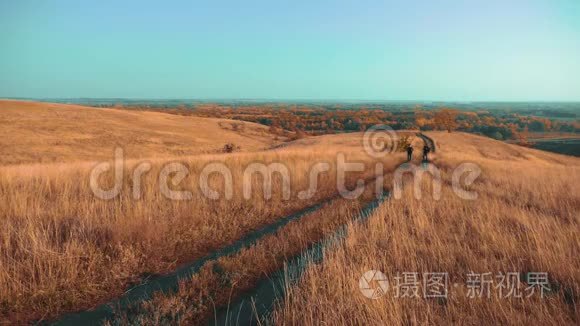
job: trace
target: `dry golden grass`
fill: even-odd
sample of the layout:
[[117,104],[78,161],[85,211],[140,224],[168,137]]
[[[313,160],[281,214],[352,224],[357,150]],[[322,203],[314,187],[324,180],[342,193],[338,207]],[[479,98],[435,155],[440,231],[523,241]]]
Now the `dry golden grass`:
[[[444,182],[441,200],[435,201],[428,194],[431,187],[425,183],[423,200],[414,199],[411,185],[407,185],[403,199],[386,201],[365,224],[352,226],[344,243],[328,253],[324,263],[310,267],[298,285],[289,289],[284,304],[275,312],[274,321],[278,325],[361,324],[379,325],[390,324],[536,324],[541,325],[578,324],[580,317],[578,307],[580,291],[580,220],[580,159],[504,144],[481,137],[457,133],[432,133],[439,150],[435,162],[443,171]],[[492,298],[467,298],[466,277],[469,272],[481,273],[518,272],[522,274],[535,271],[549,273],[551,287],[554,291],[545,298],[501,299],[496,296],[497,290],[492,289]],[[403,272],[448,272],[450,280],[448,300],[394,297],[394,277]],[[471,189],[479,193],[479,199],[472,201],[460,199],[451,190],[450,173],[460,162],[474,162],[481,166],[483,172]],[[376,300],[367,299],[359,292],[358,281],[362,274],[372,268],[386,273],[391,285],[390,292]]]
[[[376,161],[363,152],[361,133],[312,137],[277,146],[264,127],[246,122],[244,130],[234,130],[231,121],[167,115],[162,113],[125,111],[26,102],[0,101],[0,203],[0,322],[20,323],[55,318],[66,312],[87,309],[116,296],[146,275],[164,273],[236,241],[247,233],[295,211],[336,196],[336,153],[345,152],[348,161],[364,162],[371,169]],[[426,195],[415,201],[407,188],[404,199],[385,202],[367,224],[352,226],[344,244],[332,251],[322,265],[310,267],[299,285],[290,289],[284,305],[276,312],[275,321],[280,324],[391,323],[578,323],[579,274],[579,159],[519,147],[460,133],[432,133],[439,148],[434,162],[444,171],[443,199],[435,201]],[[141,315],[126,317],[153,325],[160,320],[187,323],[205,320],[212,309],[205,297],[223,305],[228,296],[251,288],[259,278],[279,268],[286,257],[292,256],[348,220],[368,199],[368,195],[355,202],[337,198],[320,210],[285,226],[280,232],[263,238],[252,247],[204,266],[200,273],[183,282],[177,294],[157,297],[143,305]],[[358,280],[363,271],[379,268],[391,278],[398,272],[448,271],[452,280],[464,285],[466,272],[547,271],[558,291],[545,300],[470,300],[459,295],[465,288],[454,288],[446,304],[422,300],[379,299],[371,302],[358,293]],[[126,164],[121,195],[110,201],[96,199],[89,187],[89,174],[96,161],[111,159],[117,144],[125,148]],[[253,162],[282,162],[291,170],[291,201],[281,198],[281,178],[274,178],[273,199],[264,200],[260,178],[253,178],[253,197],[247,201],[241,194],[243,169]],[[235,194],[231,200],[206,198],[199,192],[199,173],[209,162],[222,162],[232,170]],[[167,200],[159,191],[158,173],[167,162],[183,162],[191,173],[178,188],[193,191],[192,201]],[[450,190],[449,181],[451,169],[462,162],[476,162],[484,171],[472,189],[479,193],[478,201],[459,200]],[[297,200],[297,193],[308,188],[311,164],[324,161],[331,164],[331,171],[320,175],[319,188],[313,199]],[[143,178],[143,199],[132,199],[130,176],[134,167],[145,159],[154,166]],[[228,141],[254,152],[214,154]],[[402,154],[395,154],[383,161],[390,172],[402,159]],[[229,273],[233,287],[220,287],[223,275],[214,271],[215,266]],[[370,169],[359,174],[349,173],[348,184],[374,173]],[[223,180],[215,174],[209,181],[223,195]],[[101,181],[112,183],[112,174]],[[258,151],[273,146],[276,150]]]
[[[273,151],[209,154],[171,159],[156,154],[156,147],[142,146],[154,156],[148,160],[152,165],[152,170],[143,176],[143,196],[139,201],[132,198],[131,178],[133,167],[143,160],[134,158],[140,155],[126,155],[122,194],[112,200],[102,200],[95,197],[89,187],[89,173],[94,164],[84,160],[95,160],[102,156],[112,159],[114,144],[100,141],[87,155],[80,155],[80,161],[57,163],[9,165],[0,168],[0,285],[0,321],[23,322],[42,319],[52,319],[66,312],[90,308],[124,292],[130,284],[137,282],[148,275],[169,272],[181,264],[201,257],[240,238],[245,234],[286,215],[336,195],[336,148],[329,148],[327,142],[296,148],[292,145]],[[281,195],[281,178],[274,177],[273,198],[267,200],[263,198],[261,180],[255,176],[252,181],[254,194],[250,200],[243,199],[241,190],[243,170],[252,162],[282,162],[289,168],[291,177],[291,200],[284,200]],[[213,200],[203,197],[199,190],[199,175],[203,167],[209,162],[222,162],[232,170],[235,196],[230,200]],[[183,162],[191,174],[180,183],[179,189],[192,190],[194,199],[186,201],[169,200],[160,193],[158,176],[161,168],[168,162]],[[313,198],[298,201],[296,193],[309,187],[309,172],[313,163],[325,161],[331,164],[331,171],[320,175],[319,188]],[[365,161],[369,167],[375,160],[368,157],[361,149],[360,142],[339,147],[349,161]],[[215,174],[209,182],[223,195],[223,179]],[[371,170],[358,175],[350,174],[346,183],[351,186],[357,177],[371,175]],[[66,153],[48,149],[64,161],[75,159]],[[96,110],[96,115],[109,114],[107,110],[70,107],[66,110]],[[219,132],[226,135],[213,138],[225,139],[232,135],[220,128]],[[108,174],[102,183],[112,183],[113,175]],[[88,126],[77,131],[92,129]],[[24,159],[17,155],[11,159]]]
[[[226,307],[241,294],[255,287],[258,282],[272,273],[281,269],[285,262],[303,251],[311,245],[334,233],[338,228],[349,223],[360,213],[361,209],[377,198],[376,188],[374,180],[367,182],[364,193],[356,199],[337,198],[326,204],[318,210],[288,224],[274,234],[266,236],[254,245],[238,253],[205,264],[201,270],[190,278],[182,280],[176,293],[157,294],[153,299],[136,306],[127,314],[120,313],[121,317],[112,323],[148,325],[171,324],[187,325],[208,323],[217,309]],[[385,162],[385,173],[391,173],[402,161],[402,157],[396,156]],[[385,186],[391,184],[390,180],[385,180]]]
[[[93,196],[88,184],[88,170],[80,169],[39,177],[5,173],[0,178],[0,204],[3,208],[0,214],[0,283],[5,284],[0,291],[0,300],[4,318],[53,317],[67,310],[87,308],[100,300],[121,293],[128,284],[137,280],[140,275],[160,273],[171,270],[183,262],[195,259],[236,240],[249,231],[290,213],[337,194],[333,172],[322,174],[318,191],[312,199],[298,200],[295,194],[308,188],[308,173],[311,163],[321,159],[333,161],[335,152],[319,150],[315,152],[289,151],[206,156],[196,160],[182,161],[189,166],[190,176],[180,184],[185,189],[194,191],[193,199],[188,201],[172,201],[160,195],[157,178],[162,162],[154,162],[152,170],[143,179],[143,199],[132,200],[128,168],[125,174],[125,187],[119,197],[109,201],[101,200]],[[273,197],[268,201],[255,194],[249,201],[241,197],[242,169],[255,161],[266,162],[284,162],[291,170],[292,200],[284,200],[280,195],[281,179],[274,178]],[[222,161],[232,169],[234,181],[234,197],[230,200],[213,200],[205,198],[197,191],[199,174],[204,163]],[[254,178],[253,183],[256,194],[261,194],[261,180]],[[223,181],[216,176],[215,189],[223,189]],[[351,153],[348,159],[367,159],[361,154]]]
[[158,158],[177,157],[207,153],[215,153],[223,148],[224,144],[231,143],[241,146],[241,150],[255,150],[267,148],[273,145],[275,136],[269,134],[266,127],[258,124],[243,122],[244,127],[233,131],[232,124],[242,124],[242,122],[223,119],[178,116],[156,112],[131,111],[85,107],[85,106],[7,100],[0,100],[0,147],[2,151],[0,158],[0,165],[83,161],[97,161],[109,159],[113,150],[117,146],[123,147],[127,158]]

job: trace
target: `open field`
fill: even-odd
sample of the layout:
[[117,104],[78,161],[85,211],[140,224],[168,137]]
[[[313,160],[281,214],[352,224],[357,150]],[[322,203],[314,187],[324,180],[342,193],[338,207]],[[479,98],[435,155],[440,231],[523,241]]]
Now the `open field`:
[[[196,261],[204,262],[164,294],[160,293],[117,309],[112,322],[148,324],[170,323],[195,324],[206,322],[283,267],[287,261],[349,223],[348,235],[339,245],[330,249],[321,264],[308,267],[303,278],[293,287],[291,283],[272,317],[277,324],[398,323],[514,323],[529,322],[577,324],[580,266],[579,262],[580,159],[512,145],[465,133],[429,132],[438,148],[431,158],[443,175],[442,198],[437,201],[430,196],[431,186],[425,182],[422,200],[414,199],[408,177],[402,199],[386,199],[365,224],[350,223],[376,196],[377,189],[392,191],[394,171],[404,162],[404,153],[394,152],[381,159],[369,156],[363,148],[363,133],[326,135],[283,142],[265,127],[248,122],[235,128],[236,121],[159,113],[88,108],[66,105],[0,101],[2,133],[20,133],[5,146],[0,176],[0,285],[0,323],[27,323],[35,321],[55,321],[67,314],[92,310]],[[452,282],[465,284],[468,272],[548,272],[553,291],[546,299],[465,299],[465,286],[453,287],[448,300],[398,299],[387,296],[371,301],[360,294],[358,284],[361,274],[370,269],[382,270],[391,280],[399,272],[447,271]],[[97,198],[90,187],[90,174],[97,161],[111,161],[116,145],[126,149],[119,195],[109,200]],[[478,193],[478,200],[462,200],[451,190],[453,168],[464,162],[476,163],[483,173],[469,189]],[[356,199],[341,198],[336,185],[339,153],[349,162],[364,163],[364,170],[346,173],[345,184],[350,191],[363,178],[366,190]],[[245,181],[246,169],[254,163],[279,163],[288,170],[289,180],[276,172],[272,177],[272,198],[266,198],[264,180],[255,174]],[[209,164],[220,164],[231,172],[231,198],[226,198],[228,186],[219,172],[208,176],[208,185],[220,195],[216,200],[204,195],[201,176]],[[160,178],[168,164],[183,164],[189,174],[177,184]],[[318,190],[305,197],[314,163],[327,162],[330,170],[317,176]],[[191,191],[191,198],[172,200],[159,190],[165,186],[174,191]],[[135,198],[135,171],[145,162],[151,166],[140,178],[141,195]],[[110,171],[97,180],[106,188],[115,184],[115,175]],[[424,142],[410,131],[401,131],[418,150]],[[225,142],[241,145],[240,152],[222,153]],[[225,250],[258,231],[253,240],[233,250]],[[317,208],[281,224],[284,218],[312,207]],[[384,180],[376,179],[375,164],[382,163]],[[251,190],[247,198],[242,192],[249,179]],[[288,196],[281,190],[290,185]],[[421,162],[416,152],[414,164]]]
[[268,133],[266,127],[254,123],[212,118],[182,117],[154,112],[135,112],[73,105],[4,100],[0,100],[0,146],[2,150],[0,165],[19,164],[88,161],[100,161],[112,158],[115,146],[123,147],[127,158],[159,158],[178,157],[219,152],[227,142],[241,146],[241,150],[250,151],[268,148],[275,143],[274,136]]
[[[348,160],[371,163],[375,161],[363,152],[358,141],[352,142],[349,135],[344,135],[306,145],[299,143],[268,151],[199,155],[195,157],[163,158],[166,152],[147,160],[153,167],[142,179],[142,198],[134,199],[131,190],[133,168],[142,161],[131,156],[125,161],[122,192],[111,201],[94,197],[89,185],[89,173],[94,164],[85,162],[98,159],[112,151],[110,143],[98,143],[94,154],[81,155],[80,160],[60,163],[10,165],[0,168],[0,227],[0,283],[5,284],[0,291],[0,312],[3,320],[17,322],[55,318],[65,312],[90,308],[122,293],[129,287],[153,275],[164,273],[235,241],[250,231],[273,222],[279,218],[337,195],[335,174],[336,150],[328,147],[330,143],[338,144]],[[241,188],[244,168],[254,162],[281,162],[291,171],[291,200],[283,198],[280,191],[283,180],[274,175],[272,199],[263,199],[263,186],[259,178],[252,178],[253,194],[249,199],[243,198]],[[199,193],[199,176],[205,164],[221,162],[232,171],[234,189],[232,199],[210,199]],[[160,182],[157,177],[168,162],[182,162],[191,174],[179,184],[183,190],[192,190],[192,200],[177,201],[166,198],[159,193]],[[309,186],[308,172],[312,164],[321,161],[331,163],[330,172],[320,175],[318,191],[310,198],[298,199],[297,194]],[[224,195],[224,182],[217,175],[209,179],[212,188]],[[351,188],[358,177],[370,175],[369,171],[347,175],[346,185]],[[15,115],[35,116],[40,108],[21,108]],[[403,157],[398,154],[386,161],[387,169],[392,169]],[[57,153],[62,160],[75,159],[48,146],[44,152]],[[211,135],[221,140],[240,135],[219,129],[224,135]],[[207,136],[204,130],[192,129],[188,137],[198,139],[197,133]],[[90,129],[81,125],[85,122],[92,124],[92,119],[77,121],[78,131]],[[44,139],[30,139],[31,147],[41,147]],[[108,174],[100,181],[113,184],[113,175]],[[36,126],[28,117],[28,129],[33,132]],[[158,150],[142,144],[144,152]],[[44,120],[37,120],[38,128],[42,127]],[[67,110],[86,110],[66,106]],[[136,143],[142,138],[136,134]],[[22,142],[24,149],[29,144]]]
[[[274,315],[274,322],[281,325],[356,324],[532,324],[547,325],[578,324],[580,314],[578,307],[580,292],[580,263],[577,256],[580,251],[580,187],[580,159],[573,158],[505,144],[480,137],[462,134],[431,133],[439,148],[435,164],[444,171],[442,196],[439,202],[426,195],[420,200],[415,199],[409,183],[401,200],[392,199],[383,203],[366,224],[352,226],[347,237],[342,244],[329,251],[323,263],[309,268],[297,286],[288,289],[285,299]],[[519,299],[498,297],[498,279],[494,279],[489,300],[484,292],[483,297],[468,298],[467,273],[519,273],[525,283],[526,272],[548,272],[550,290],[542,300],[537,296]],[[397,297],[395,287],[395,277],[417,272],[422,277],[423,273],[448,272],[450,288],[447,300]],[[450,175],[453,167],[464,161],[477,163],[483,170],[481,176],[469,189],[478,193],[478,199],[471,201],[459,199],[451,190]],[[359,277],[368,270],[379,270],[385,274],[391,286],[385,295],[375,300],[362,296],[359,289]],[[429,182],[422,184],[425,194],[431,193]]]
[[[35,318],[52,317],[66,310],[88,308],[101,300],[121,293],[130,285],[149,275],[169,271],[183,263],[201,256],[235,240],[250,230],[336,194],[335,180],[322,178],[318,192],[310,199],[300,200],[295,197],[298,191],[308,188],[307,174],[309,162],[321,158],[333,159],[334,153],[286,152],[280,153],[216,155],[185,161],[192,173],[182,184],[184,188],[194,190],[194,198],[186,201],[173,201],[161,195],[157,190],[159,186],[156,177],[163,162],[157,163],[143,181],[143,198],[135,201],[127,186],[116,200],[104,201],[93,196],[88,183],[88,171],[84,169],[62,172],[46,177],[21,176],[3,172],[0,182],[2,210],[0,219],[2,246],[0,253],[0,280],[6,285],[0,293],[4,313],[17,318],[31,318],[31,310],[40,312]],[[253,196],[249,201],[241,197],[241,189],[236,190],[231,200],[211,200],[196,192],[199,173],[204,163],[222,161],[233,171],[234,184],[242,185],[242,168],[257,160],[264,162],[282,161],[292,169],[292,200],[284,200],[279,192],[281,180],[275,177],[273,198],[266,200],[260,196]],[[259,194],[263,185],[254,177],[254,191]],[[221,189],[223,182],[216,178],[214,190]],[[127,176],[123,183],[128,186],[132,181]]]
[[[268,279],[271,274],[283,268],[286,261],[296,256],[315,243],[334,233],[337,229],[351,222],[365,206],[376,200],[376,182],[369,182],[361,196],[354,200],[340,197],[326,203],[319,209],[287,225],[274,234],[266,236],[254,245],[235,254],[220,258],[204,265],[198,273],[181,281],[178,289],[175,293],[157,294],[150,300],[133,306],[129,312],[121,311],[120,316],[114,322],[145,325],[157,325],[161,323],[184,324],[213,324],[216,311],[220,314],[227,310],[229,304],[245,293],[254,289],[261,280]],[[388,176],[380,187],[389,190],[388,186],[392,181]],[[395,166],[391,165],[388,170],[390,175]],[[237,312],[231,311],[234,321]]]

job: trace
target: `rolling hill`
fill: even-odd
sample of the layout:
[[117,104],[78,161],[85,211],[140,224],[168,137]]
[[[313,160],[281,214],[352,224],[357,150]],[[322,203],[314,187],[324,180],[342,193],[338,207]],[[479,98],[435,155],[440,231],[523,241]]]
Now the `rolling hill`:
[[178,116],[156,112],[133,111],[95,108],[75,105],[7,100],[0,100],[0,146],[3,152],[0,158],[0,165],[104,160],[113,158],[114,147],[120,146],[124,149],[126,158],[163,158],[219,152],[226,143],[233,143],[245,151],[264,149],[274,144],[274,136],[269,134],[266,127],[252,123],[220,119]]
[[[393,190],[393,175],[404,160],[404,153],[397,152],[375,159],[364,153],[362,133],[342,134],[305,138],[279,145],[263,126],[235,121],[171,115],[162,113],[89,108],[71,105],[0,101],[1,156],[0,179],[0,284],[0,322],[23,323],[44,320],[56,320],[69,313],[88,311],[125,294],[138,285],[166,276],[176,283],[170,292],[158,294],[116,315],[141,324],[158,324],[160,320],[185,324],[211,320],[214,310],[252,291],[260,281],[267,280],[291,258],[334,233],[340,226],[349,226],[345,241],[329,251],[322,262],[309,266],[298,284],[289,285],[284,304],[277,306],[273,318],[278,324],[373,323],[399,324],[408,321],[447,323],[455,320],[477,325],[493,317],[496,323],[547,321],[570,323],[576,318],[569,302],[578,302],[578,235],[580,159],[521,147],[466,133],[427,132],[437,146],[430,159],[443,175],[442,199],[431,198],[432,186],[423,182],[424,199],[414,199],[411,184],[406,182],[402,199],[382,197],[365,223],[353,223],[353,218],[374,201],[376,189]],[[547,301],[502,302],[492,301],[475,304],[460,296],[448,301],[397,301],[392,298],[370,302],[358,292],[360,274],[370,269],[380,269],[392,278],[399,272],[446,271],[457,284],[464,284],[466,272],[547,271],[558,290]],[[121,193],[108,201],[96,197],[88,184],[92,164],[77,163],[110,159],[115,146],[121,146],[134,162],[126,165]],[[285,199],[281,190],[284,180],[273,176],[272,199],[260,195],[263,185],[261,178],[251,178],[251,198],[242,195],[246,167],[256,163],[281,163],[290,170],[290,199]],[[193,194],[189,200],[174,200],[160,194],[159,171],[172,162],[184,163],[190,173],[179,185]],[[355,200],[340,197],[337,188],[337,153],[345,154],[348,162],[364,163],[365,171],[347,174],[347,188],[352,190],[359,179],[365,179],[365,193]],[[483,173],[468,189],[479,194],[478,200],[463,200],[455,195],[451,182],[454,168],[466,162],[478,165]],[[226,183],[218,174],[207,181],[220,196],[212,200],[200,192],[200,170],[215,162],[225,164],[231,172],[232,198],[225,198]],[[130,176],[136,162],[153,157],[151,170],[142,177],[142,197],[134,198]],[[300,197],[301,190],[310,188],[313,163],[330,162],[329,172],[318,176],[318,190],[309,198]],[[190,263],[198,267],[177,284],[177,271]],[[220,153],[226,141],[242,146],[242,151],[229,154]],[[416,147],[423,141],[413,131],[404,131]],[[383,179],[376,178],[375,165],[379,161],[385,166]],[[417,152],[413,163],[422,166]],[[464,288],[452,289],[457,297]]]

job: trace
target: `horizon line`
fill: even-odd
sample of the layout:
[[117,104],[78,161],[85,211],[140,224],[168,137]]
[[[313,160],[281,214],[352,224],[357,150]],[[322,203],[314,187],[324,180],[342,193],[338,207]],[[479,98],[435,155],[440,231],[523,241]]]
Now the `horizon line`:
[[197,98],[179,97],[161,97],[157,98],[139,97],[0,97],[0,100],[28,100],[45,102],[50,100],[63,101],[86,100],[108,101],[115,100],[142,101],[198,101],[202,102],[223,101],[240,101],[263,102],[312,102],[343,103],[347,102],[351,103],[394,102],[423,103],[575,103],[580,103],[580,100],[500,100],[496,99],[492,100],[447,100],[405,99],[340,99],[318,98],[243,98],[228,97],[220,98],[205,98],[201,97]]

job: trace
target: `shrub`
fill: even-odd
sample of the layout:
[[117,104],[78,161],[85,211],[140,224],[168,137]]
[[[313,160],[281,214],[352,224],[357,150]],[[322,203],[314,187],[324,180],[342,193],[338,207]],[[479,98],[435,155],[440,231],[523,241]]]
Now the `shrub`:
[[229,143],[225,144],[222,150],[225,153],[231,153],[237,151],[241,149],[241,147],[236,145],[232,143]]

